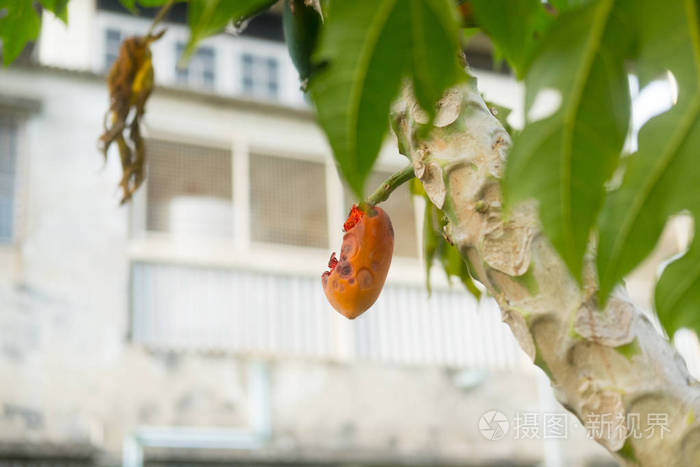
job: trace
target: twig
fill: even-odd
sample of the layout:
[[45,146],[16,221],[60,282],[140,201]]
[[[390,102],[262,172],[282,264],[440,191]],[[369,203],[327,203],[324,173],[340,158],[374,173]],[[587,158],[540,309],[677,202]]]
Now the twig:
[[155,28],[164,18],[170,9],[171,9],[175,2],[175,0],[170,0],[162,6],[156,15],[152,23],[149,28],[148,32],[145,36],[151,36]]
[[388,199],[390,195],[397,187],[410,180],[415,177],[413,166],[409,164],[408,166],[393,174],[384,181],[377,190],[368,197],[365,202],[369,205],[373,206]]

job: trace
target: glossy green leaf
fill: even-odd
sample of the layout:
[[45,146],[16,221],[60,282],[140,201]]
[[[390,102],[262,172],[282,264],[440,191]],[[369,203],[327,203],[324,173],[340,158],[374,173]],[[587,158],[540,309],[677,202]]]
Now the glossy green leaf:
[[[640,0],[629,7],[627,14],[638,30],[636,67],[646,77],[668,70],[673,73],[678,89],[678,101],[669,111],[650,120],[641,128],[638,138],[638,153],[629,158],[624,179],[620,188],[609,195],[601,216],[597,262],[600,285],[601,300],[605,300],[614,286],[652,251],[669,216],[687,209],[694,215],[697,226],[700,212],[700,166],[697,161],[700,150],[700,30],[698,23],[698,6],[694,0],[682,0],[671,2],[660,2],[653,0]],[[656,302],[661,307],[658,314],[667,316],[674,311],[666,308],[667,299]],[[680,268],[669,267],[667,275]]]
[[552,115],[541,120],[529,122],[515,138],[504,176],[504,193],[508,204],[531,198],[538,199],[543,229],[575,278],[581,279],[583,256],[604,198],[604,184],[614,171],[626,136],[629,120],[630,98],[624,59],[629,52],[630,32],[620,11],[614,8],[613,0],[599,0],[579,9],[562,14],[543,39],[543,45],[533,62],[526,78],[526,108],[530,109],[539,92],[549,90],[559,94],[562,103]]
[[288,48],[289,54],[299,74],[299,78],[303,81],[309,78],[314,68],[311,62],[311,57],[317,43],[321,25],[321,17],[315,9],[311,6],[307,6],[303,0],[285,0],[283,10],[283,28],[285,40]]
[[190,37],[185,50],[185,58],[189,57],[201,40],[223,30],[230,21],[239,22],[266,9],[276,2],[275,0],[190,0],[188,7],[188,22],[190,30]]
[[416,97],[422,107],[432,115],[434,105],[447,88],[465,76],[459,63],[459,33],[453,5],[450,0],[369,0],[355,1],[338,0],[330,2],[329,15],[322,32],[318,51],[315,55],[315,63],[329,62],[311,79],[310,92],[317,109],[317,116],[332,148],[341,173],[359,198],[363,198],[364,181],[371,170],[388,128],[388,115],[391,103],[397,95],[402,80],[406,75],[411,79]]
[[67,25],[68,17],[68,11],[67,6],[69,0],[40,0],[42,7],[47,10],[52,12],[55,16],[62,20]]
[[695,246],[682,257],[666,267],[661,278],[658,283],[654,295],[655,305],[660,321],[671,338],[674,332],[680,328],[689,328],[695,330],[700,336],[700,249],[697,242]]
[[540,39],[550,26],[554,18],[552,14],[547,12],[542,2],[537,0],[470,0],[478,24],[489,36],[499,55],[505,59],[514,71],[518,80],[523,78],[534,55]]
[[41,20],[39,16],[34,8],[32,0],[0,0],[0,11],[5,10],[6,14],[0,18],[0,39],[2,39],[2,48],[3,64],[6,66],[16,59],[25,47],[26,43],[36,39],[40,30]]

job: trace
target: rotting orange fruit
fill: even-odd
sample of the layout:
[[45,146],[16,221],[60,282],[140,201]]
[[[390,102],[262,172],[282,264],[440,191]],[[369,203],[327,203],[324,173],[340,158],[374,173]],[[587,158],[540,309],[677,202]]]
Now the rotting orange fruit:
[[376,206],[358,207],[354,204],[344,225],[345,234],[340,252],[340,259],[336,259],[336,252],[332,253],[328,266],[330,270],[322,273],[322,285],[329,303],[338,311],[349,319],[354,319],[368,309],[377,299],[384,285],[391,262],[394,243],[394,231],[389,217],[384,210]]

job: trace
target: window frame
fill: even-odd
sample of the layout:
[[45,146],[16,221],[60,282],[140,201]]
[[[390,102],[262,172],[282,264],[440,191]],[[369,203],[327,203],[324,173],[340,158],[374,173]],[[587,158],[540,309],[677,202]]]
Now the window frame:
[[[108,25],[103,28],[103,39],[102,56],[103,66],[102,68],[105,73],[108,73],[111,67],[114,62],[118,57],[121,42],[124,39],[125,35],[123,30],[119,28],[112,25]],[[108,37],[111,32],[116,32],[119,36],[119,44],[117,48],[116,53],[113,60],[108,63],[107,57],[112,53],[108,50],[109,44],[109,37]]]
[[[183,138],[164,138],[151,136],[145,138],[147,154],[146,170],[150,170],[150,159],[148,156],[148,146],[149,142],[156,142],[160,144],[175,145],[184,145],[189,146],[195,149],[202,149],[202,152],[213,151],[222,152],[225,154],[216,154],[217,157],[225,155],[228,159],[227,163],[231,166],[230,183],[231,196],[225,197],[212,196],[218,198],[226,200],[231,206],[230,214],[231,216],[231,231],[225,235],[217,235],[215,234],[202,236],[203,239],[210,240],[232,240],[236,223],[234,215],[235,210],[233,204],[234,197],[233,194],[233,163],[232,156],[229,146],[212,144],[211,141],[203,142],[199,141],[187,140]],[[172,233],[166,230],[152,229],[148,227],[149,221],[148,217],[149,191],[151,177],[147,174],[146,178],[142,184],[144,209],[143,230],[149,234],[176,237]],[[179,192],[176,196],[188,196],[187,192]],[[194,153],[191,157],[200,157],[203,153]],[[140,186],[138,191],[142,191]]]
[[[238,61],[240,68],[240,74],[239,72],[241,92],[248,97],[273,101],[279,101],[281,97],[280,94],[281,87],[282,69],[279,57],[270,53],[260,52],[256,50],[251,51],[246,49],[241,52],[238,56]],[[263,81],[256,81],[256,70],[261,75],[267,75]],[[250,68],[245,68],[247,64]],[[245,85],[249,81],[249,86]]]
[[[175,65],[174,76],[174,81],[177,86],[189,87],[210,92],[216,90],[218,78],[217,61],[218,56],[217,47],[211,45],[201,44],[192,54],[185,68],[177,67],[180,58],[186,49],[186,42],[177,39],[174,43],[175,48],[174,52],[175,56],[174,61]],[[193,74],[191,68],[195,60],[206,60],[203,56],[205,53],[212,56],[205,58],[211,60],[211,70],[206,69],[206,66],[202,66],[201,74]],[[211,74],[211,83],[207,82],[207,73]]]
[[[236,181],[234,177],[236,172],[231,145],[221,140],[204,138],[192,135],[174,133],[167,131],[161,131],[145,128],[143,134],[144,140],[158,140],[170,143],[197,146],[204,148],[228,151],[231,157],[232,179],[232,194],[231,199],[233,211],[232,215],[233,227],[232,236],[218,237],[196,237],[194,238],[216,242],[231,242],[232,237],[235,241],[237,230],[236,226],[235,191]],[[154,230],[149,230],[147,226],[148,206],[148,186],[151,180],[147,173],[144,181],[132,198],[129,219],[129,235],[131,239],[144,239],[171,244],[176,243],[170,233]]]
[[25,123],[27,116],[20,111],[10,109],[6,110],[0,107],[0,121],[7,120],[11,121],[14,125],[15,140],[14,149],[14,163],[12,205],[12,209],[10,223],[10,233],[9,237],[0,237],[0,249],[15,249],[21,241],[24,232],[23,227],[24,209],[26,197],[24,182],[26,169],[25,164],[27,163],[24,156],[26,140],[25,129]]
[[246,174],[247,181],[248,197],[250,197],[251,191],[250,163],[251,157],[256,155],[287,160],[306,162],[319,164],[324,172],[324,178],[326,197],[325,208],[326,206],[326,220],[327,230],[326,237],[329,244],[325,247],[321,246],[315,247],[257,240],[253,239],[252,224],[251,216],[252,212],[252,207],[249,200],[247,205],[248,217],[247,227],[249,239],[249,245],[255,249],[293,249],[311,251],[328,251],[329,248],[333,248],[332,237],[330,230],[331,217],[329,199],[333,195],[330,193],[331,187],[328,181],[327,158],[320,158],[312,154],[304,154],[293,151],[278,148],[273,150],[260,145],[254,145],[248,147],[246,156],[248,160],[248,171]]

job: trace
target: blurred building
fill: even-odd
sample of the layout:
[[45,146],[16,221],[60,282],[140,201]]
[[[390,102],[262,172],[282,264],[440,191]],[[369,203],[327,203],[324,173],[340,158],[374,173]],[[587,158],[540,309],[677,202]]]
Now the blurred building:
[[[177,5],[166,22],[168,33],[152,47],[157,87],[147,107],[148,180],[130,205],[118,207],[120,169],[115,153],[105,162],[95,146],[109,102],[104,77],[124,37],[147,31],[153,11],[144,9],[142,18],[130,15],[114,0],[71,0],[68,28],[46,13],[41,37],[26,59],[0,72],[0,465],[386,465],[603,465],[611,459],[552,398],[548,383],[522,353],[491,299],[475,300],[458,285],[451,288],[436,269],[432,297],[426,293],[419,247],[422,205],[405,190],[397,192],[386,205],[396,231],[396,251],[387,285],[375,307],[351,323],[327,306],[319,281],[331,251],[341,244],[341,225],[353,200],[338,177],[328,147],[302,91],[282,38],[280,16],[274,12],[257,17],[240,35],[222,34],[205,40],[184,69],[176,66],[187,39],[184,5]],[[522,123],[521,89],[507,74],[476,70],[488,98],[514,108],[514,124]],[[388,143],[369,186],[406,163]],[[547,417],[564,416],[565,436],[547,433]],[[476,48],[476,64],[489,63],[487,49]]]

